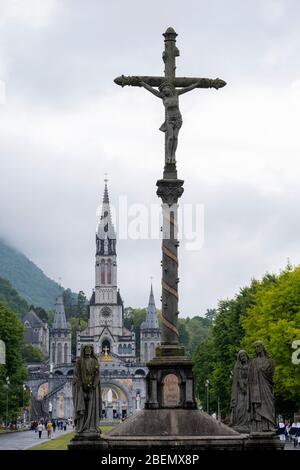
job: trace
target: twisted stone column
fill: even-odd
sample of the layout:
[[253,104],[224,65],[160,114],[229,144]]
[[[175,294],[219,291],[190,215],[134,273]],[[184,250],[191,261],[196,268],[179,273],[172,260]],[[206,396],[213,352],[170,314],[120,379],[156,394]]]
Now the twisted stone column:
[[183,192],[183,180],[165,178],[157,181],[157,195],[162,199],[163,217],[162,263],[162,346],[173,345],[179,345],[178,320],[178,259],[177,252],[179,243],[177,237],[177,211],[178,207],[177,203]]

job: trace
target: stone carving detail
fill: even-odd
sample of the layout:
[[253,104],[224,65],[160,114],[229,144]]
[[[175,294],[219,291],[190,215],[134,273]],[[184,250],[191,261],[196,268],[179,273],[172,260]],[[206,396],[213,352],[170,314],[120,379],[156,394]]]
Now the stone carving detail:
[[157,185],[158,187],[157,191],[157,195],[161,198],[164,204],[173,205],[171,204],[176,204],[179,198],[180,198],[184,191],[183,187],[183,180],[177,180],[161,180],[157,181]]
[[167,375],[166,375],[164,379],[163,392],[163,402],[165,406],[170,407],[178,406],[180,402],[180,392],[179,381],[177,375],[171,373]]

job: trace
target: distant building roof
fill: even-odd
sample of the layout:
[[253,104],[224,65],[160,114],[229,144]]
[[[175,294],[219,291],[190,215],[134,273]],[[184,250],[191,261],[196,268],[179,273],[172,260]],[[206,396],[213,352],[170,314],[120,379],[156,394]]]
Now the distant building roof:
[[33,344],[31,345],[39,344],[39,333],[33,330],[35,329],[32,328],[26,328],[24,334],[24,340],[25,344]]
[[23,324],[26,324],[24,323],[28,322],[32,328],[42,328],[46,327],[46,323],[43,322],[37,315],[33,309],[29,309],[31,310],[24,316],[23,320]]

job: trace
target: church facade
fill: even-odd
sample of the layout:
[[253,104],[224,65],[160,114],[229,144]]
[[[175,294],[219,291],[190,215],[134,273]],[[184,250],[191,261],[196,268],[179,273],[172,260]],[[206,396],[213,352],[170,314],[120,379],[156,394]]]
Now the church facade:
[[[140,328],[140,357],[136,352],[136,337],[134,331],[130,331],[124,327],[124,307],[117,281],[117,239],[115,229],[112,221],[107,184],[105,180],[105,186],[101,214],[96,233],[95,275],[95,286],[89,304],[89,319],[87,328],[82,331],[78,330],[76,337],[76,356],[79,357],[81,349],[84,345],[92,345],[99,360],[102,392],[102,418],[110,420],[129,416],[144,407],[146,396],[146,384],[145,380],[148,370],[145,364],[155,355],[155,349],[160,343],[160,332],[157,318],[152,286],[150,292],[146,318]],[[30,376],[27,385],[32,389],[33,405],[36,414],[41,413],[40,408],[54,419],[67,419],[73,417],[72,390],[72,380],[75,358],[71,358],[71,328],[66,319],[63,303],[63,293],[56,299],[54,323],[50,333],[50,357],[42,367],[30,367]]]

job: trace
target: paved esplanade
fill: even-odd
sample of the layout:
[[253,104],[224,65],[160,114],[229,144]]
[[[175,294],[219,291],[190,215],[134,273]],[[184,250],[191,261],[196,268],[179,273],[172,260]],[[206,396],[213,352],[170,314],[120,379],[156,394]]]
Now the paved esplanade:
[[[41,440],[38,436],[38,432],[33,431],[28,431],[20,432],[4,433],[0,433],[0,450],[25,450],[35,446],[46,442],[51,440],[47,438],[47,431],[43,431]],[[66,431],[60,431],[56,430],[53,434],[53,440],[65,434],[72,432],[71,427]]]

